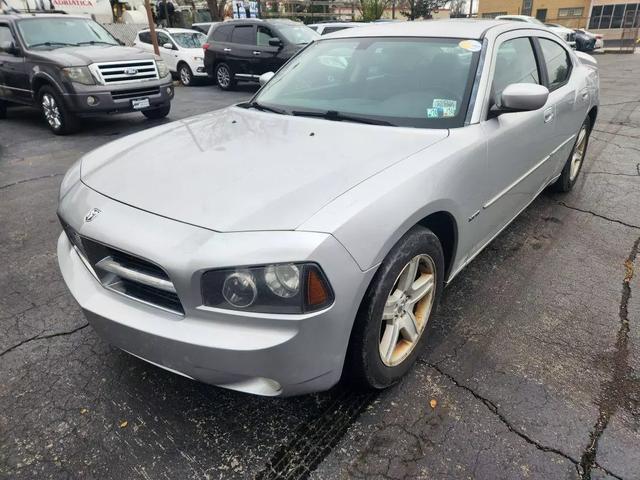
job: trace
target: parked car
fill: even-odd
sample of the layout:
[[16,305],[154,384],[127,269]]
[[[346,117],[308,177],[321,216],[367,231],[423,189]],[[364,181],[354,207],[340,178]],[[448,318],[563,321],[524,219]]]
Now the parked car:
[[604,45],[603,42],[603,36],[600,34],[595,34],[587,31],[583,29],[575,29],[576,35],[576,46],[577,50],[585,52],[590,52],[598,49],[602,49]]
[[498,20],[508,20],[529,23],[535,24],[541,26],[546,27],[564,40],[573,48],[576,48],[575,37],[575,32],[560,25],[550,24],[546,24],[542,22],[534,17],[523,15],[502,15],[495,18]]
[[[165,28],[156,30],[160,56],[164,60],[172,74],[176,75],[184,86],[191,86],[195,80],[207,78],[207,74],[204,67],[204,55],[202,47],[207,37],[201,32],[192,29],[174,28]],[[154,52],[149,29],[139,31],[134,42],[134,46],[144,51]]]
[[197,23],[193,23],[190,27],[194,30],[200,31],[206,35],[208,35],[212,26],[213,26],[218,24],[222,22],[201,22]]
[[260,75],[268,71],[275,71],[307,44],[320,37],[318,33],[301,23],[283,19],[247,19],[229,21],[214,26],[209,35],[207,42],[203,47],[205,51],[205,69],[222,90],[233,90],[238,81],[257,82]]
[[89,18],[59,14],[0,14],[0,118],[6,117],[7,105],[22,104],[39,107],[51,131],[56,134],[68,134],[79,128],[80,117],[102,114],[141,111],[147,118],[156,119],[167,116],[174,93],[168,69],[164,61],[152,55],[130,47],[124,47],[100,25]]
[[357,30],[347,29],[313,42],[288,63],[247,102],[125,137],[89,153],[72,166],[61,183],[58,211],[64,230],[58,241],[58,258],[63,278],[95,330],[111,344],[163,368],[211,384],[261,395],[295,395],[329,388],[341,378],[375,389],[389,387],[409,370],[429,337],[428,325],[446,285],[547,187],[566,193],[577,183],[598,108],[598,67],[592,56],[574,51],[547,28],[514,22],[444,20],[435,22],[384,23]]
[[338,31],[348,28],[352,28],[356,27],[369,25],[369,23],[363,22],[326,22],[322,23],[311,24],[307,26],[312,29],[321,35],[324,35]]

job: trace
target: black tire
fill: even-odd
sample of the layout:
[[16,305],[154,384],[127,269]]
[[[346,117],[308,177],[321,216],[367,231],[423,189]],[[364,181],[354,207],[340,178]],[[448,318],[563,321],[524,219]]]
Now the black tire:
[[[444,259],[442,247],[436,235],[427,228],[416,226],[404,235],[391,250],[378,269],[366,293],[358,312],[352,332],[345,367],[344,378],[352,384],[369,389],[384,389],[399,381],[414,364],[427,338],[428,322],[435,312],[444,287]],[[383,311],[390,294],[396,289],[399,278],[411,260],[419,256],[431,258],[435,276],[433,298],[429,298],[430,308],[425,315],[421,332],[405,357],[401,357],[400,362],[390,366],[383,361],[381,351],[385,329],[389,325],[383,321]],[[418,280],[423,276],[420,272]]]
[[[576,140],[569,156],[558,179],[551,187],[552,191],[563,193],[569,192],[575,184],[578,178],[583,165],[585,156],[587,151],[591,128],[590,118],[588,116],[583,123],[577,135]],[[581,137],[583,130],[584,132],[584,144],[581,149],[581,158],[577,166],[577,170],[571,168],[574,163],[574,155],[580,147]]]
[[7,102],[3,100],[0,100],[0,119],[5,119],[7,116]]
[[177,71],[178,78],[183,86],[191,86],[194,82],[194,78],[193,73],[189,66],[185,63],[181,63],[178,67],[178,73]]
[[57,135],[65,135],[75,132],[79,127],[79,121],[77,116],[71,112],[65,104],[61,95],[52,86],[45,85],[37,92],[38,104],[44,119],[52,132]]
[[228,64],[224,63],[220,63],[216,65],[214,72],[214,77],[217,84],[219,88],[226,91],[235,89],[237,83],[234,76],[234,72]]
[[171,106],[170,102],[167,104],[162,106],[154,109],[143,110],[142,113],[145,117],[152,120],[165,118],[170,112]]

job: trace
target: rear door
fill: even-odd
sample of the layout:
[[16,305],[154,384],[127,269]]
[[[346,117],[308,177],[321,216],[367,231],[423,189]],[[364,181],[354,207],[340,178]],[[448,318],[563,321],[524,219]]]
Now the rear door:
[[234,28],[232,24],[221,24],[212,26],[212,29],[207,40],[208,45],[209,45],[205,52],[205,59],[204,57],[205,68],[209,75],[214,75],[214,69],[216,64],[220,62],[227,62],[227,58],[228,54],[231,50],[232,46],[230,42],[231,33]]
[[256,25],[248,22],[235,25],[231,34],[230,44],[225,51],[227,58],[227,62],[230,66],[237,79],[249,79],[253,77],[252,68],[252,64],[254,60],[256,48]]
[[[499,231],[536,197],[545,184],[547,176],[545,169],[555,126],[555,120],[551,103],[538,110],[495,115],[489,110],[481,124],[487,140],[490,189],[482,207],[481,215],[484,232],[481,236],[483,244]],[[499,103],[502,91],[509,85],[515,83],[543,83],[543,72],[539,66],[535,53],[533,40],[525,29],[500,35],[496,41],[492,56],[491,73],[492,82],[487,107]]]
[[[16,39],[11,27],[8,23],[0,23],[0,98],[21,103],[30,103],[32,99],[23,54]],[[11,51],[15,47],[18,51]]]

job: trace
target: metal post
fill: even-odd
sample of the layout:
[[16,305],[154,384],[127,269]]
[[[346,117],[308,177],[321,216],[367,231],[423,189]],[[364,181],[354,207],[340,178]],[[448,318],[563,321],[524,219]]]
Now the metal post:
[[150,29],[150,34],[153,47],[155,54],[159,56],[159,50],[156,32],[155,28],[155,24],[153,20],[153,16],[151,11],[150,0],[145,0],[145,7],[147,14],[148,21]]
[[472,18],[473,12],[473,0],[470,0],[469,17],[470,18]]

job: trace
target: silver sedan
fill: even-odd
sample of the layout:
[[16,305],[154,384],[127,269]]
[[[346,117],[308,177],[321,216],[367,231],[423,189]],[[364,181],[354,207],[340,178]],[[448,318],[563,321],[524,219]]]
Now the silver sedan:
[[67,285],[99,335],[129,353],[170,371],[226,388],[263,395],[295,395],[329,388],[342,378],[374,389],[389,387],[408,371],[428,338],[428,326],[445,286],[546,187],[567,193],[578,179],[598,109],[598,73],[595,59],[572,50],[545,27],[505,21],[432,21],[383,24],[339,31],[312,43],[275,74],[263,74],[263,88],[248,102],[137,133],[104,146],[83,157],[68,172],[60,187],[59,214],[64,230],[58,241],[58,262]]

